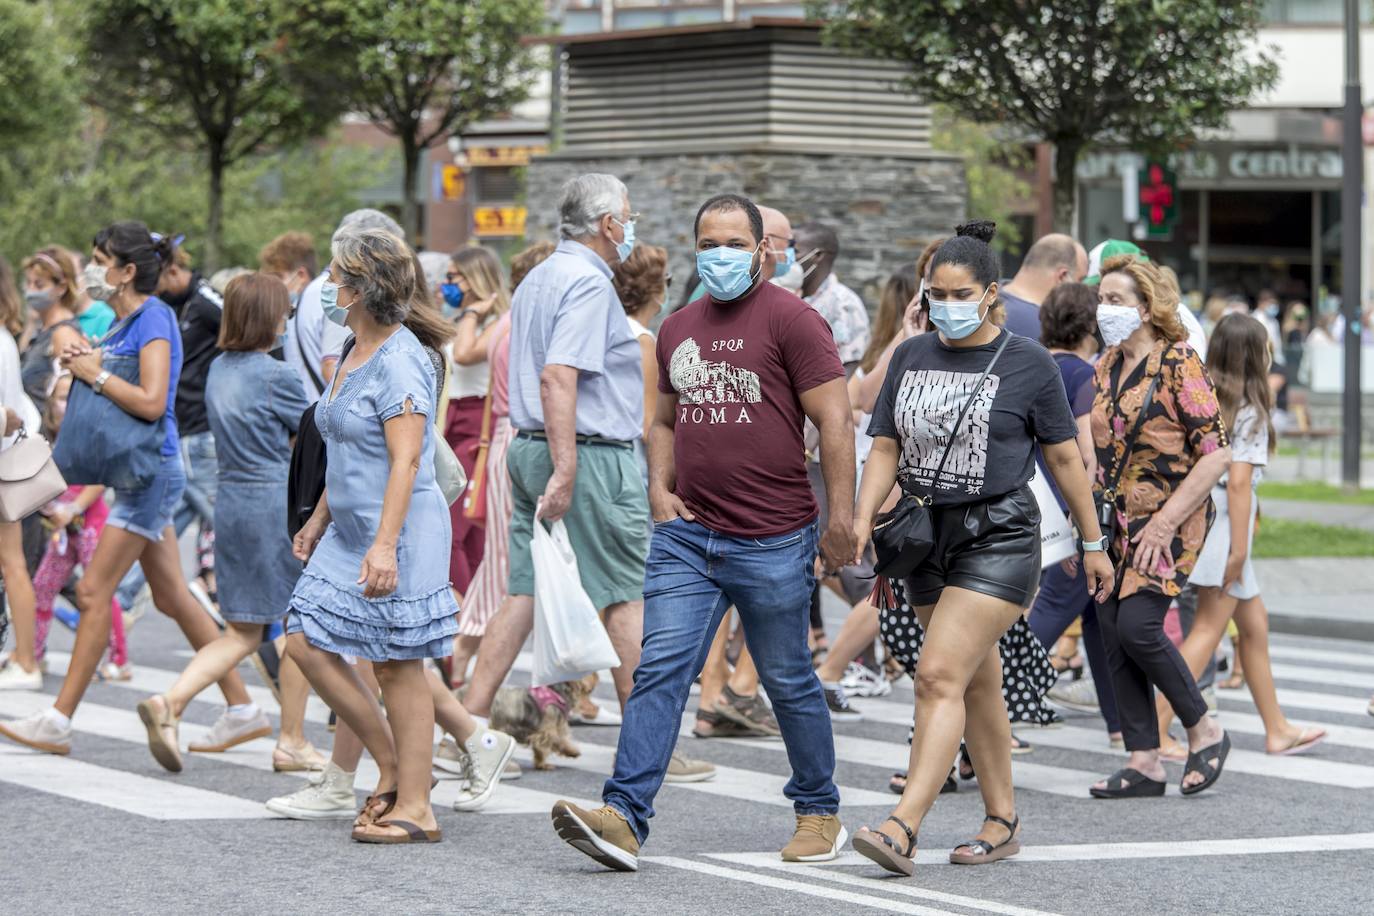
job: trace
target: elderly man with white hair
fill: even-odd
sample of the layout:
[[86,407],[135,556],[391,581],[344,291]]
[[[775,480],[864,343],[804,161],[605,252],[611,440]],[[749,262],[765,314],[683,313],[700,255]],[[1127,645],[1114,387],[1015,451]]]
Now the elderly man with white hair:
[[[625,185],[612,175],[591,173],[573,178],[563,186],[559,207],[559,244],[552,255],[529,272],[516,291],[511,308],[509,391],[509,420],[516,433],[506,456],[513,498],[508,599],[488,625],[464,702],[475,715],[485,715],[533,626],[534,581],[529,541],[535,524],[564,520],[578,562],[581,584],[598,609],[621,663],[612,672],[622,707],[631,690],[640,652],[649,509],[633,443],[642,437],[644,400],[640,350],[612,283],[612,268],[634,250],[634,222]],[[700,779],[713,774],[710,766],[679,759],[675,767],[682,777]]]

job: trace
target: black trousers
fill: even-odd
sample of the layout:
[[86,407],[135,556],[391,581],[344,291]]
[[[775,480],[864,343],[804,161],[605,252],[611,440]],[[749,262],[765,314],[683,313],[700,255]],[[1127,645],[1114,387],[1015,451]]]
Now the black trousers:
[[1138,592],[1124,599],[1115,594],[1099,607],[1098,615],[1116,697],[1125,748],[1130,751],[1158,749],[1160,741],[1152,684],[1163,693],[1186,728],[1192,728],[1207,712],[1197,685],[1181,655],[1164,633],[1164,619],[1172,599],[1158,592]]

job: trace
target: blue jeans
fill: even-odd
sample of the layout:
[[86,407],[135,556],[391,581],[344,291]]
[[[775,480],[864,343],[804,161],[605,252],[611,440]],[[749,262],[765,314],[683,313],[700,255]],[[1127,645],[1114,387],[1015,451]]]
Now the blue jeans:
[[1075,577],[1068,576],[1057,562],[1044,570],[1038,594],[1029,614],[1029,625],[1048,653],[1075,618],[1082,618],[1083,642],[1099,703],[1099,708],[1110,734],[1121,731],[1117,705],[1095,602],[1088,593],[1085,575],[1081,561]]
[[[178,539],[194,519],[206,526],[213,524],[214,506],[217,493],[218,462],[213,434],[207,431],[181,438],[182,462],[186,479],[185,488],[173,518],[174,529]],[[123,608],[130,608],[146,581],[141,565],[136,563],[125,576],[117,589],[116,596]]]
[[642,655],[624,712],[614,774],[602,789],[605,802],[624,815],[641,843],[646,839],[653,801],[670,763],[692,682],[704,664],[716,629],[729,606],[738,610],[748,646],[776,715],[793,773],[784,790],[798,814],[835,814],[840,799],[833,779],[835,760],[830,716],[808,647],[809,610],[818,537],[815,523],[790,533],[757,539],[726,536],[697,523],[676,519],[655,526],[646,571]]

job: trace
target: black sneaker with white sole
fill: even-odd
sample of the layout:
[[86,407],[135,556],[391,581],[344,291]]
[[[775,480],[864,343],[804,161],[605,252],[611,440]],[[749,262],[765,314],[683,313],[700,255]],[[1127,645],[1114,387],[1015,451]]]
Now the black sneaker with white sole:
[[863,720],[863,713],[851,706],[842,687],[837,684],[822,684],[832,721],[844,721],[855,722]]

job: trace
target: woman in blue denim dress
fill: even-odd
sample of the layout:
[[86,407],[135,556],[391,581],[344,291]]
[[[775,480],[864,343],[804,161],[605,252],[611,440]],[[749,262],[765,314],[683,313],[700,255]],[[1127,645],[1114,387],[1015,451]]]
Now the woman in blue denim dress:
[[[354,827],[353,839],[371,843],[435,842],[441,838],[429,800],[434,708],[423,660],[449,655],[457,628],[457,604],[449,587],[447,559],[451,533],[448,506],[436,482],[433,457],[435,371],[419,340],[402,324],[417,283],[413,255],[401,239],[381,230],[339,234],[333,241],[333,258],[321,295],[326,317],[353,330],[355,342],[315,411],[327,454],[326,490],[314,515],[294,538],[295,556],[309,562],[292,595],[287,626],[289,651],[317,691],[366,746],[380,770],[379,789]],[[371,660],[388,709],[385,719],[377,701],[345,658]]]
[[[227,624],[223,634],[199,651],[166,694],[149,697],[138,705],[154,758],[171,772],[183,768],[178,736],[179,717],[194,697],[257,650],[268,626],[284,618],[301,569],[280,518],[293,437],[300,415],[309,406],[300,379],[290,366],[268,355],[284,328],[291,301],[285,285],[275,277],[257,272],[234,278],[226,289],[218,346],[223,351],[209,367],[206,390],[207,418],[218,447],[218,493],[214,521],[217,536],[217,570],[221,613]],[[305,739],[302,731],[308,687],[294,665],[286,664],[281,671],[282,734],[272,758],[277,771],[306,770],[314,760],[321,769],[324,762]]]
[[[47,753],[68,754],[72,745],[71,719],[96,671],[109,640],[112,601],[117,584],[136,561],[143,565],[156,607],[175,620],[196,650],[218,637],[216,625],[191,596],[181,566],[171,519],[185,483],[173,406],[182,360],[181,338],[173,311],[153,294],[172,255],[170,239],[154,236],[142,222],[116,222],[98,233],[82,280],[91,296],[112,305],[118,320],[94,349],[83,341],[66,347],[60,357],[63,368],[127,414],[149,423],[161,422],[165,433],[157,446],[159,459],[154,477],[144,486],[117,488],[117,496],[93,558],[76,589],[80,619],[67,675],[53,707],[21,720],[0,723],[0,735]],[[239,674],[231,671],[218,681],[228,704],[241,709],[252,705]],[[82,435],[81,427],[69,418],[63,429],[69,435]]]

